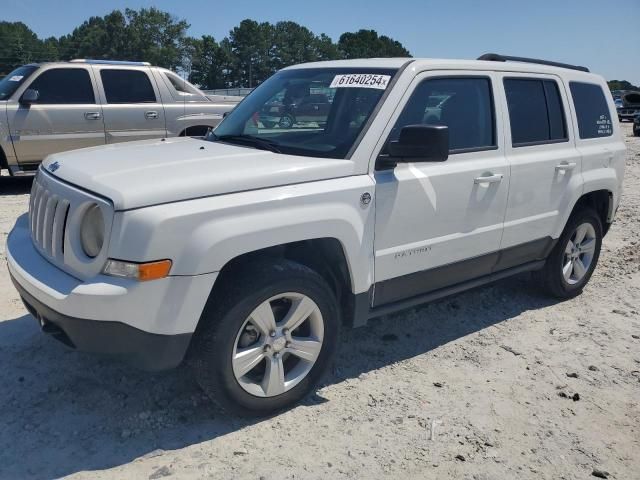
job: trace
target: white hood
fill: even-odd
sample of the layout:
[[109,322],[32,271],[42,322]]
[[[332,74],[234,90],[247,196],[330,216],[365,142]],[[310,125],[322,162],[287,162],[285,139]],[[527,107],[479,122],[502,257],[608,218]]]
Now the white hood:
[[251,148],[189,138],[131,142],[83,149],[49,155],[43,163],[43,167],[58,178],[107,198],[113,202],[116,210],[123,210],[176,201],[222,194],[347,176],[355,174],[354,162],[347,160],[325,159],[280,154]]

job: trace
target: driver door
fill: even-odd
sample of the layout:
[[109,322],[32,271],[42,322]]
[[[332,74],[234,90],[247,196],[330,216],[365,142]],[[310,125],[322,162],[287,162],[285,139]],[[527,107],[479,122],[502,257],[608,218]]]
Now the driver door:
[[387,141],[398,139],[402,126],[418,124],[446,125],[449,130],[449,158],[442,162],[399,163],[393,170],[376,170],[375,280],[374,307],[406,299],[491,273],[498,259],[509,185],[509,170],[505,157],[500,102],[494,101],[499,83],[492,72],[441,72],[418,75],[405,95],[406,103],[395,112],[389,127]]
[[7,106],[8,123],[10,128],[14,147],[19,163],[38,163],[50,154],[75,149],[105,144],[105,133],[101,106],[98,102],[90,70],[84,65],[70,65],[65,67],[46,69],[34,78],[26,88],[38,91],[39,97],[37,101],[28,105],[22,104],[16,100],[10,101]]

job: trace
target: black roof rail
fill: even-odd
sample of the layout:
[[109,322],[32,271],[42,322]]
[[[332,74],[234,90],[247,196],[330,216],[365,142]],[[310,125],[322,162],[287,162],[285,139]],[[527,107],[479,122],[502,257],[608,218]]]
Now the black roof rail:
[[477,58],[477,60],[492,61],[497,61],[501,62],[510,61],[539,64],[563,68],[581,71],[584,72],[590,72],[588,68],[574,65],[551,61],[523,57],[509,56],[492,53],[486,53]]

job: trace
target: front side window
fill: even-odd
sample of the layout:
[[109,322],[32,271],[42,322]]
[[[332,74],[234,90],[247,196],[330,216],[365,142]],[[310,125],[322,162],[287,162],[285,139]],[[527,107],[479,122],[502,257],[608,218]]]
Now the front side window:
[[31,83],[28,88],[38,91],[38,104],[95,104],[95,98],[92,84],[88,71],[84,69],[74,68],[59,68],[55,69],[46,70]]
[[112,104],[143,103],[156,103],[156,97],[150,80],[148,76],[145,72],[137,70],[125,70],[103,69],[100,73],[106,97],[107,103]]
[[514,147],[557,142],[567,140],[564,111],[557,84],[554,80],[512,78],[504,80],[505,89],[508,106],[511,130],[512,143]]
[[281,153],[329,158],[346,158],[383,95],[396,71],[391,69],[317,68],[304,68],[280,71],[263,83],[235,108],[208,137],[210,141],[220,141],[258,148],[270,149]]
[[9,74],[0,80],[0,100],[6,100],[11,97],[16,90],[39,68],[34,65],[27,65],[18,68],[9,73]]
[[449,131],[449,147],[451,153],[473,150],[496,148],[495,133],[494,111],[490,79],[483,77],[445,77],[425,80],[415,89],[391,132],[389,140],[396,140],[404,126],[420,124],[447,126]]
[[577,117],[580,139],[587,139],[611,136],[613,133],[611,117],[606,99],[602,88],[598,85],[579,82],[570,82],[570,88]]

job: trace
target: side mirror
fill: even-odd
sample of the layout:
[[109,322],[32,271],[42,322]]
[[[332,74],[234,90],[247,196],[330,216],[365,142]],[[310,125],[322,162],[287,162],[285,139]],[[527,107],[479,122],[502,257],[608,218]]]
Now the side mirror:
[[379,168],[393,168],[400,162],[439,162],[447,160],[449,152],[449,134],[447,126],[439,125],[430,125],[419,124],[415,125],[409,125],[402,128],[398,140],[391,141],[387,145],[388,156],[381,156],[378,161]]
[[20,99],[20,103],[25,105],[29,105],[36,102],[39,98],[39,94],[38,90],[32,89],[27,89],[23,94]]

